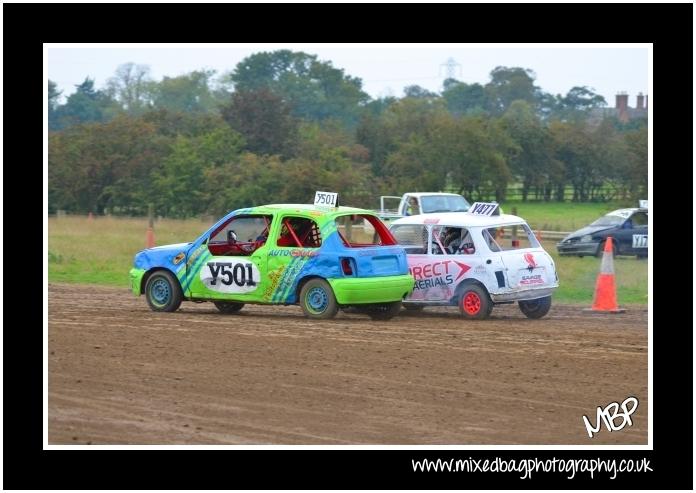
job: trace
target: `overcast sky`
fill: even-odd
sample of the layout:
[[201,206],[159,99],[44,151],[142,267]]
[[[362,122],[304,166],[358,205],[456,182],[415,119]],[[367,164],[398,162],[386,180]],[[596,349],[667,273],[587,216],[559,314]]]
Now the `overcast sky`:
[[536,84],[551,94],[564,94],[574,86],[590,86],[605,98],[609,106],[614,106],[616,92],[624,91],[629,94],[629,106],[635,106],[635,95],[639,92],[649,95],[651,80],[650,47],[538,45],[441,45],[437,44],[395,45],[366,44],[362,45],[300,44],[281,44],[187,45],[129,45],[122,47],[81,46],[61,47],[48,45],[45,59],[48,76],[67,97],[86,76],[96,80],[96,87],[101,88],[120,64],[131,62],[150,66],[152,78],[158,80],[165,76],[175,76],[203,68],[215,70],[219,75],[229,72],[244,58],[256,52],[287,49],[315,54],[323,61],[331,61],[334,67],[344,69],[346,74],[362,79],[364,90],[373,97],[390,95],[402,96],[404,86],[416,84],[432,91],[440,91],[447,72],[445,64],[450,57],[458,64],[454,68],[455,78],[464,82],[485,84],[489,79],[489,73],[497,66],[516,66],[532,69],[537,75]]

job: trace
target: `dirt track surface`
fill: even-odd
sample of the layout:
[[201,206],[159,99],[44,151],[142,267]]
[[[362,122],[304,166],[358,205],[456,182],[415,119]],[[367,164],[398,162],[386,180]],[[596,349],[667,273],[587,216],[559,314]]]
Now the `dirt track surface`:
[[[647,310],[636,307],[621,315],[586,314],[577,306],[554,306],[546,318],[536,321],[526,319],[514,304],[495,308],[490,321],[463,322],[455,308],[428,309],[420,314],[405,313],[389,322],[375,322],[362,315],[340,313],[335,320],[318,323],[304,318],[299,307],[246,306],[238,315],[220,315],[212,304],[186,303],[175,313],[150,312],[144,297],[137,298],[124,289],[51,283],[49,287],[49,444],[350,444],[647,444]],[[594,424],[596,408],[634,395],[640,402],[631,426],[611,433],[605,427],[590,440],[581,417],[588,414]]]

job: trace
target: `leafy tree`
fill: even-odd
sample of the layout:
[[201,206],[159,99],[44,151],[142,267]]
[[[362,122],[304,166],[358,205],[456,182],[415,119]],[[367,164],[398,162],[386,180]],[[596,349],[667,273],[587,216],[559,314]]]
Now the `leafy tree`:
[[446,111],[441,98],[435,99],[404,98],[389,106],[378,118],[370,117],[364,117],[356,130],[356,138],[358,143],[366,147],[370,152],[373,174],[380,178],[385,175],[384,168],[389,155],[396,150],[400,143],[407,142],[414,136],[421,135],[435,115]]
[[145,122],[121,116],[107,123],[93,123],[73,126],[60,132],[53,133],[49,136],[48,179],[49,204],[52,209],[63,209],[74,212],[103,212],[107,209],[124,213],[144,213],[153,191],[150,176],[159,166],[166,149],[161,140],[157,138],[154,126]]
[[240,90],[233,93],[229,104],[221,108],[222,116],[228,124],[245,138],[248,150],[258,154],[277,154],[287,158],[293,156],[295,151],[298,121],[290,115],[290,108],[282,98],[268,89],[250,90]]
[[501,122],[507,134],[517,146],[518,151],[509,158],[510,169],[522,182],[522,197],[525,202],[531,190],[535,189],[537,197],[541,194],[545,197],[550,197],[549,188],[551,182],[549,173],[552,162],[552,154],[551,139],[547,129],[542,124],[534,113],[530,104],[522,100],[518,100],[513,102],[503,116]]
[[205,211],[208,203],[212,201],[211,190],[207,188],[206,177],[207,170],[223,167],[227,163],[236,161],[242,150],[244,142],[239,134],[223,124],[210,132],[191,137],[179,135],[174,139],[170,152],[163,160],[162,168],[154,177],[158,210],[171,216],[186,217]]
[[174,137],[180,135],[191,137],[210,132],[222,125],[227,125],[220,115],[201,113],[189,113],[175,112],[163,109],[149,111],[141,117],[144,121],[154,124],[159,134],[169,137]]
[[58,130],[57,110],[59,105],[59,98],[63,91],[58,91],[56,83],[48,79],[48,126],[49,130]]
[[361,109],[361,119],[367,117],[373,116],[374,117],[380,116],[381,114],[393,104],[399,100],[392,96],[387,96],[375,99],[374,99],[365,104]]
[[81,123],[105,121],[113,115],[114,101],[104,92],[95,90],[94,85],[94,81],[88,77],[80,84],[75,86],[77,90],[67,98],[66,104],[57,108],[54,115],[54,128],[64,128],[68,126]]
[[509,67],[499,66],[492,70],[490,74],[491,80],[485,87],[490,101],[493,114],[502,114],[509,108],[513,101],[520,100],[525,101],[533,108],[535,108],[541,91],[534,83],[536,76],[532,70],[518,67]]
[[208,112],[214,109],[216,105],[216,100],[210,88],[210,80],[215,71],[195,71],[176,77],[164,77],[160,82],[152,84],[151,89],[153,107],[178,112]]
[[567,108],[578,111],[585,111],[604,106],[606,106],[606,101],[603,96],[596,93],[593,89],[586,86],[574,86],[561,100],[561,102],[565,108]]
[[255,91],[265,87],[281,96],[291,106],[294,116],[310,120],[339,119],[346,123],[351,124],[357,121],[360,106],[368,101],[369,97],[362,89],[361,79],[346,75],[342,69],[334,68],[331,62],[318,61],[316,55],[286,50],[277,51],[256,53],[240,61],[227,79],[234,84],[235,91]]
[[601,183],[601,167],[599,163],[598,150],[587,126],[580,122],[575,123],[558,121],[551,123],[549,130],[554,142],[554,158],[563,164],[564,174],[562,179],[555,181],[555,199],[564,200],[565,183],[569,182],[573,188],[573,201],[585,201],[589,199],[591,190],[597,182]]
[[231,210],[268,203],[268,197],[275,197],[279,203],[285,200],[282,192],[284,185],[284,165],[277,155],[258,156],[247,151],[218,167],[212,167],[204,169],[204,188],[207,193],[207,203],[206,210],[211,214],[220,215]]
[[624,171],[624,175],[631,199],[636,200],[644,198],[648,196],[648,128],[645,126],[629,132],[624,135],[627,151],[627,167]]
[[435,98],[439,95],[430,91],[418,85],[412,85],[404,87],[404,96],[408,98],[419,98],[424,99]]
[[[624,134],[617,131],[609,121],[603,121],[591,134],[596,153],[596,162],[597,172],[586,199],[597,201],[602,201],[616,198],[616,194],[620,194],[625,198],[627,189],[631,187],[630,181],[631,167],[630,155]],[[603,191],[603,185],[613,187],[613,192]]]
[[451,113],[457,116],[476,114],[482,114],[486,112],[491,103],[488,98],[488,94],[482,85],[476,83],[472,84],[468,84],[451,79],[447,79],[442,96],[445,99],[447,108]]
[[585,120],[593,109],[607,105],[604,97],[596,93],[592,89],[585,86],[575,86],[563,97],[557,96],[557,107],[555,112],[558,117],[565,120],[576,121]]
[[445,189],[449,186],[471,198],[487,198],[492,190],[498,198],[512,177],[508,169],[503,152],[490,137],[490,132],[483,118],[475,117],[456,118],[444,112],[439,112],[425,126],[420,134],[414,134],[406,141],[400,142],[396,151],[389,156],[386,165],[386,178],[396,190],[432,191]]
[[137,115],[141,114],[148,108],[151,98],[152,81],[149,75],[151,69],[146,65],[139,65],[129,62],[118,67],[113,77],[108,80],[107,85],[108,91],[111,96],[120,103],[123,109],[131,115]]

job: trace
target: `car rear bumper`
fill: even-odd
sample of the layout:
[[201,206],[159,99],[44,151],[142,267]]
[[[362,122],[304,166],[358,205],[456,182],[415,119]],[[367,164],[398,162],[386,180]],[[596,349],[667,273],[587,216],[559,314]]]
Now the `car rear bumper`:
[[553,292],[558,286],[558,284],[523,290],[515,290],[515,291],[497,294],[490,293],[491,300],[495,303],[514,301],[520,301],[531,300],[551,296]]
[[143,276],[146,272],[145,269],[132,268],[129,274],[130,284],[130,288],[133,293],[138,297],[141,293],[141,285]]
[[414,285],[414,278],[409,274],[404,275],[372,277],[368,278],[348,278],[328,279],[336,297],[338,303],[342,305],[381,303],[400,301],[406,296],[410,294]]
[[556,247],[559,255],[581,255],[594,256],[596,253],[600,242],[597,241],[593,242],[583,242],[561,243],[557,243]]

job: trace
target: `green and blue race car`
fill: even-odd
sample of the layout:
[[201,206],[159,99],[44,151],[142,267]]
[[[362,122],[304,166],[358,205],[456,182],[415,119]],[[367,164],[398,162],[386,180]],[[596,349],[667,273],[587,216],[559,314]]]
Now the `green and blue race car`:
[[[178,309],[182,301],[211,301],[223,313],[236,313],[247,303],[292,305],[299,304],[308,318],[332,319],[340,308],[353,307],[375,319],[390,319],[400,310],[401,300],[411,293],[415,281],[410,274],[405,252],[379,218],[370,211],[347,207],[326,207],[311,205],[277,204],[236,210],[226,215],[193,242],[150,248],[137,253],[130,274],[131,289],[136,296],[144,293],[151,310],[172,312]],[[337,221],[346,216],[355,221],[362,218],[374,228],[376,233],[372,243],[357,243],[349,240],[339,230]]]

